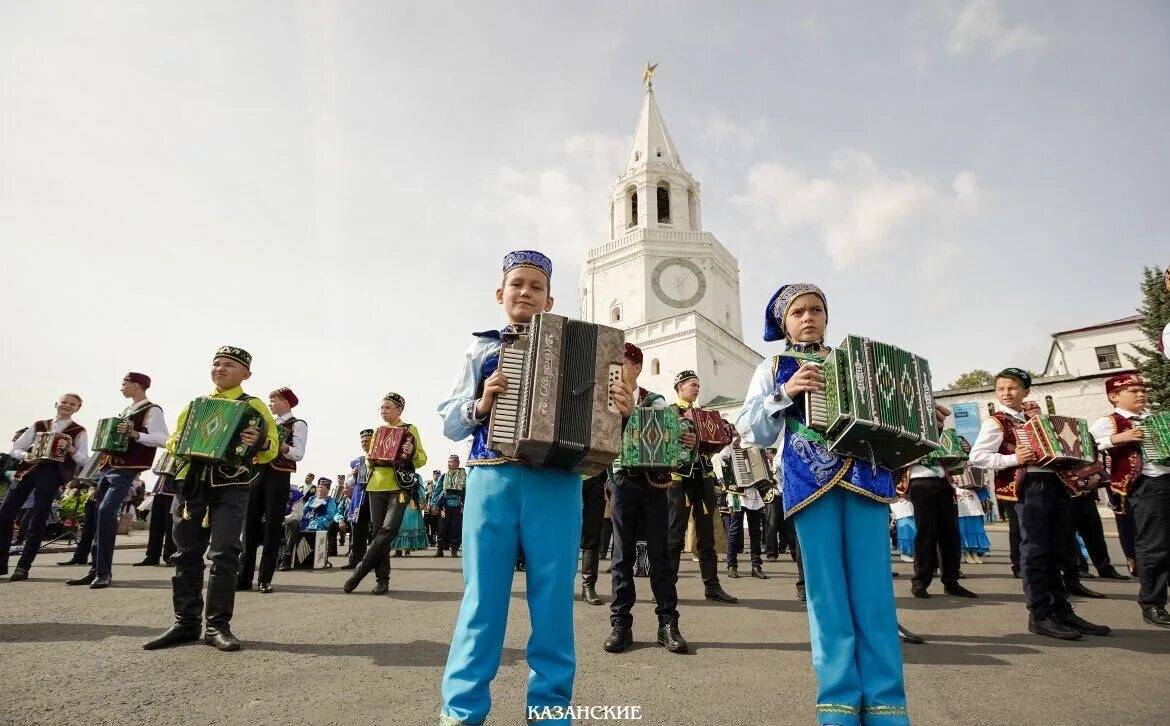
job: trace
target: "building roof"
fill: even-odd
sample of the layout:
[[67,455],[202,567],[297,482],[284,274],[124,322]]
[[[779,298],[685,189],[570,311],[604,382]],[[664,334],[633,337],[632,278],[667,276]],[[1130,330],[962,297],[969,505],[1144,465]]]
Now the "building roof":
[[[1032,388],[1049,384],[1098,379],[1103,380],[1122,373],[1135,372],[1134,368],[1118,368],[1109,370],[1079,375],[1065,375],[1039,376],[1033,379]],[[935,398],[947,398],[959,395],[966,395],[991,392],[995,391],[995,384],[940,390],[932,392]]]
[[723,408],[742,404],[744,401],[735,399],[725,396],[719,395],[702,405],[701,408]]
[[1143,318],[1139,315],[1128,316],[1128,317],[1084,327],[1057,332],[1052,335],[1054,338],[1065,335],[1090,331],[1114,327],[1118,327],[1137,323]]
[[682,170],[682,163],[657,106],[653,90],[649,88],[645,93],[643,104],[634,136],[633,144],[628,157],[627,172],[650,163],[659,163]]

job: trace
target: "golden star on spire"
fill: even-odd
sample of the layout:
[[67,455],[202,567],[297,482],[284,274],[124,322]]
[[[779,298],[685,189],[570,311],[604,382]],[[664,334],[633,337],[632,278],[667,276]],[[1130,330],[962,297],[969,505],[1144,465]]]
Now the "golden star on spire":
[[648,63],[642,75],[642,79],[648,90],[652,90],[652,80],[655,74],[658,63],[652,64]]

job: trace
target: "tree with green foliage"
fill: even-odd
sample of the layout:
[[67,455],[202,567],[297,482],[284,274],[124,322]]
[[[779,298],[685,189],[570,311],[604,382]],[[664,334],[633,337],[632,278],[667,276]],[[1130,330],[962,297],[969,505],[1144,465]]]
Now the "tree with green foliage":
[[1154,268],[1144,268],[1142,284],[1143,302],[1138,311],[1141,317],[1139,328],[1148,341],[1148,345],[1134,345],[1139,356],[1127,356],[1140,371],[1146,382],[1152,407],[1160,409],[1170,407],[1170,361],[1162,349],[1162,344],[1170,341],[1162,341],[1163,332],[1170,321],[1170,280],[1167,276],[1168,269]]
[[994,384],[994,375],[989,371],[982,369],[976,369],[960,375],[956,380],[947,386],[947,390],[960,389],[990,385]]

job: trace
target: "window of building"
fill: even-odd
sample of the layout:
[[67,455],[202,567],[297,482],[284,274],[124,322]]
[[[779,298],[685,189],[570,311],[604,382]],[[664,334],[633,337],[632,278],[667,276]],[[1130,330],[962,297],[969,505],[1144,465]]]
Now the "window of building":
[[698,205],[698,197],[693,189],[688,189],[687,195],[688,201],[688,220],[691,231],[698,231],[698,218],[699,214]]
[[651,375],[660,375],[660,364],[658,359],[652,359],[651,364]]
[[662,152],[661,148],[656,148],[655,152],[657,158],[661,158],[662,156]]
[[622,319],[622,306],[620,304],[611,306],[610,311],[610,322],[620,322]]
[[1095,350],[1099,366],[1101,370],[1106,370],[1120,368],[1121,364],[1116,345],[1096,347]]
[[1048,415],[1056,415],[1056,410],[1053,397],[1050,394],[1045,397],[1045,404]]
[[670,190],[668,185],[661,184],[657,187],[656,196],[658,211],[658,223],[669,224],[671,219],[670,210]]
[[630,193],[630,216],[628,226],[633,227],[638,223],[638,196],[636,190],[632,190]]

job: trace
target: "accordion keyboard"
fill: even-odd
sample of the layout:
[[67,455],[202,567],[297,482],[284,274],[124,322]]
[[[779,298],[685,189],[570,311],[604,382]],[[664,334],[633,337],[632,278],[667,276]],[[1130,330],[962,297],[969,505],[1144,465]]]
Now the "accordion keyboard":
[[507,444],[515,444],[519,435],[521,394],[526,350],[524,346],[504,346],[500,352],[499,369],[509,382],[508,390],[497,397],[492,412],[493,423],[492,436],[489,446],[495,448]]
[[828,402],[826,392],[817,392],[809,391],[805,393],[805,404],[806,422],[809,427],[815,430],[823,432],[827,429],[829,423],[828,418]]

